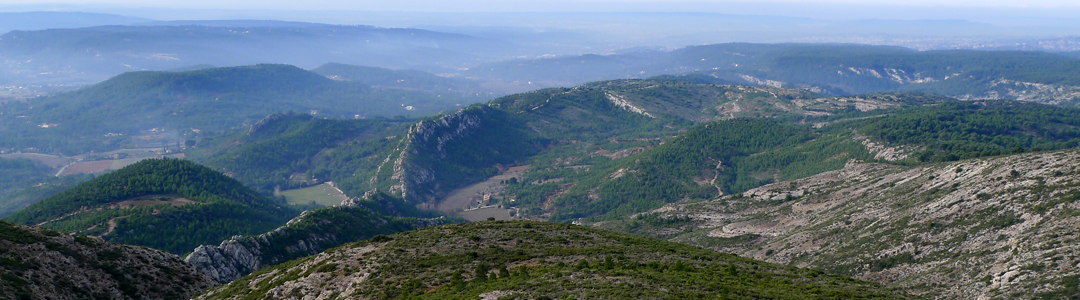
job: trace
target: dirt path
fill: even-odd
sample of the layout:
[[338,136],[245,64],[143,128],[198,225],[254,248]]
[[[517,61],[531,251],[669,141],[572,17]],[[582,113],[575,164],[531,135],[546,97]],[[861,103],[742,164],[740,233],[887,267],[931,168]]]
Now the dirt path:
[[115,220],[119,218],[118,216],[117,218],[113,218],[108,221],[107,224],[108,225],[107,229],[103,234],[99,235],[99,237],[103,237],[108,235],[114,232],[114,231],[117,226],[117,224]]

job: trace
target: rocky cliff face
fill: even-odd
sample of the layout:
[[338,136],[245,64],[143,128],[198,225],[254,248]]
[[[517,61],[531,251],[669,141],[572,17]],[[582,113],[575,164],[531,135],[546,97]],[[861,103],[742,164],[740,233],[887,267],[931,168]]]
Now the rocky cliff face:
[[360,205],[355,201],[348,201],[341,206],[306,211],[283,226],[269,232],[255,236],[236,236],[222,242],[218,246],[206,245],[197,247],[184,260],[202,272],[216,280],[223,283],[237,279],[257,270],[294,259],[315,254],[344,243],[362,240],[381,234],[387,234],[445,223],[445,219],[427,219],[405,218],[382,215]]
[[218,284],[213,279],[185,263],[176,255],[143,247],[108,243],[96,237],[74,236],[40,228],[0,222],[0,298],[5,299],[186,299]]
[[[1080,255],[1080,150],[1068,150],[962,161],[913,168],[869,163],[850,163],[843,169],[795,181],[771,184],[736,195],[705,202],[673,204],[655,211],[668,223],[650,229],[651,233],[673,240],[778,263],[821,268],[895,286],[935,298],[1021,298],[1052,297],[1077,292]],[[620,223],[627,228],[643,225],[639,220]]]
[[534,145],[522,123],[509,117],[506,112],[486,106],[477,105],[434,119],[421,121],[411,127],[394,151],[385,158],[370,182],[381,191],[400,196],[420,208],[434,210],[437,203],[452,190],[478,182],[498,173],[498,166],[512,164],[538,152],[538,146]]
[[[390,193],[400,193],[403,198],[412,203],[421,203],[433,205],[439,196],[449,191],[452,187],[448,189],[438,184],[432,160],[447,160],[446,144],[473,134],[473,130],[480,125],[480,117],[476,115],[477,112],[462,110],[433,120],[422,120],[410,128],[401,150],[393,164],[393,174],[391,178],[396,184],[390,189]],[[442,176],[450,174],[437,174]]]

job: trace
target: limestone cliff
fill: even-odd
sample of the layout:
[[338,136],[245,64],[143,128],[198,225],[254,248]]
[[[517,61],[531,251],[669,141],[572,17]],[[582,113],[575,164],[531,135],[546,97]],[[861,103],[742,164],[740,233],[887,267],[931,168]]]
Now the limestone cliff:
[[[438,201],[454,189],[478,182],[499,172],[497,166],[513,164],[539,151],[539,147],[521,122],[510,119],[506,112],[483,105],[476,105],[438,118],[421,121],[411,127],[394,151],[386,157],[370,182],[384,192],[399,195],[408,202],[426,209],[433,209]],[[392,172],[383,172],[384,169],[392,169]]]
[[237,279],[257,270],[294,259],[315,254],[345,243],[367,239],[380,234],[389,234],[449,222],[445,218],[425,219],[398,217],[381,214],[359,204],[354,199],[341,206],[306,211],[286,224],[272,231],[255,236],[236,236],[222,242],[218,246],[206,245],[197,247],[183,260],[192,264],[199,270],[218,281],[224,283]]

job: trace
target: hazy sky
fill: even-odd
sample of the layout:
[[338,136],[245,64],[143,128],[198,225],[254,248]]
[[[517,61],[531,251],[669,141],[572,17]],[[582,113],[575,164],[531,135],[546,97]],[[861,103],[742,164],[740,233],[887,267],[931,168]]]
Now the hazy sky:
[[454,1],[420,0],[373,1],[313,0],[298,1],[294,0],[174,0],[156,1],[134,0],[0,0],[0,5],[36,5],[61,4],[90,5],[94,6],[111,5],[151,8],[219,9],[325,10],[330,9],[412,11],[572,11],[626,11],[631,10],[654,11],[658,10],[677,11],[696,11],[719,12],[730,6],[742,7],[749,6],[761,7],[765,13],[769,6],[800,5],[833,5],[933,7],[1006,8],[1080,8],[1080,2],[1073,0],[1029,0],[1025,1],[1009,0],[775,0],[771,1],[691,0],[578,0],[574,1],[520,0],[458,0]]
[[[347,24],[353,23],[383,26],[406,26],[428,24],[426,20],[434,20],[430,13],[494,13],[517,12],[535,13],[616,12],[686,12],[734,15],[750,15],[842,20],[877,19],[914,20],[936,19],[961,20],[1005,26],[1052,26],[1073,28],[1080,24],[1080,1],[1074,0],[778,0],[755,1],[739,0],[393,0],[362,0],[358,1],[338,0],[170,0],[155,1],[135,0],[0,0],[0,12],[33,11],[77,11],[119,14],[158,20],[229,19],[269,19]],[[394,12],[398,14],[386,14],[384,23],[373,22],[383,16],[377,13],[357,20],[357,12]],[[513,26],[513,21],[485,25]],[[468,17],[466,21],[478,21],[475,16]]]

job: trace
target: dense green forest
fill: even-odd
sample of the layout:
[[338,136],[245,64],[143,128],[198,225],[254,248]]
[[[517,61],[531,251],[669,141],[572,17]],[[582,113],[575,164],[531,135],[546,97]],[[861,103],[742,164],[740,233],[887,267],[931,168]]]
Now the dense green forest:
[[1080,143],[1080,109],[1059,107],[1012,101],[991,101],[963,102],[955,101],[934,106],[909,108],[878,117],[844,122],[828,127],[831,132],[853,131],[893,145],[916,145],[925,149],[914,154],[919,162],[951,161],[979,157],[1021,153],[1029,151],[1052,150],[1077,147]]
[[[377,193],[369,197],[358,200],[355,206],[340,206],[315,209],[307,211],[303,216],[292,221],[282,230],[277,230],[272,234],[256,240],[244,239],[240,241],[248,246],[259,249],[259,256],[265,264],[272,265],[314,254],[350,242],[360,241],[380,235],[387,235],[433,225],[454,223],[464,221],[459,218],[440,218],[438,213],[420,210],[398,198],[381,193]],[[297,249],[295,245],[302,242],[307,244],[306,249]]]
[[[1012,101],[960,102],[924,93],[890,93],[828,98],[810,92],[772,88],[705,84],[673,78],[598,82],[567,89],[548,89],[504,97],[436,118],[424,119],[406,129],[381,121],[331,121],[293,115],[259,126],[255,130],[210,142],[223,145],[238,144],[206,161],[219,168],[231,159],[258,171],[235,175],[267,192],[272,186],[296,187],[313,179],[334,181],[347,195],[355,196],[373,190],[395,194],[415,204],[436,202],[454,189],[475,183],[498,173],[500,166],[531,165],[525,176],[508,183],[504,193],[493,201],[519,210],[523,216],[566,222],[578,219],[606,220],[653,209],[673,201],[706,199],[741,192],[768,183],[796,179],[843,167],[851,159],[902,164],[918,164],[1021,152],[1077,147],[1078,109]],[[867,143],[898,149],[900,155],[884,160]],[[641,110],[632,112],[626,103]]]
[[[534,169],[522,179],[507,186],[505,197],[515,201],[502,204],[522,208],[527,215],[541,216],[548,214],[552,221],[571,221],[579,218],[606,220],[652,209],[673,201],[713,198],[723,194],[737,193],[772,182],[796,179],[840,168],[850,159],[903,164],[918,164],[1033,151],[1075,148],[1080,142],[1080,109],[1064,108],[1012,101],[952,102],[879,112],[875,115],[852,113],[850,118],[836,117],[834,122],[819,128],[762,119],[737,119],[700,124],[664,143],[645,141],[617,146],[623,149],[637,147],[646,149],[639,154],[620,159],[597,155],[600,150],[615,151],[604,144],[567,164],[565,155],[548,152],[529,159]],[[863,143],[863,139],[907,152],[896,161],[885,161],[871,153]]]
[[299,212],[263,196],[221,173],[185,160],[171,159],[150,159],[100,176],[43,200],[5,218],[14,223],[37,225],[52,229],[83,234],[99,234],[111,241],[146,246],[176,253],[184,253],[201,244],[217,243],[233,235],[261,233],[279,226]]
[[[233,135],[209,137],[201,141],[201,149],[194,152],[193,158],[215,168],[221,169],[246,185],[266,193],[279,189],[301,188],[319,181],[334,181],[342,178],[329,170],[353,172],[359,167],[348,170],[348,166],[334,164],[336,156],[334,148],[347,148],[341,151],[349,152],[359,144],[375,143],[389,136],[400,134],[406,128],[402,122],[383,118],[359,120],[340,120],[318,119],[306,114],[287,113],[271,115],[245,132],[239,131]],[[371,154],[355,153],[363,157]]]
[[205,132],[219,131],[253,124],[268,115],[288,111],[312,112],[318,117],[347,118],[385,116],[424,116],[476,101],[453,95],[434,95],[426,92],[400,89],[375,89],[361,83],[334,81],[315,73],[291,66],[262,64],[251,66],[205,69],[183,72],[130,72],[76,91],[24,102],[9,102],[0,106],[0,147],[20,149],[35,148],[35,152],[75,154],[93,151],[101,152],[131,145],[134,138],[162,133],[184,136],[194,131]]
[[17,184],[7,192],[0,196],[0,217],[7,216],[32,204],[65,190],[75,186],[80,183],[93,178],[93,174],[78,174],[56,177],[51,174],[38,176],[34,181],[23,181],[22,185]]
[[775,181],[802,177],[842,167],[849,158],[866,159],[872,158],[862,145],[848,137],[818,133],[807,126],[781,123],[763,119],[735,119],[727,121],[718,121],[696,126],[661,145],[654,143],[640,143],[637,147],[654,147],[640,154],[616,160],[601,156],[593,156],[570,166],[557,166],[535,161],[536,172],[531,173],[523,180],[507,187],[507,192],[516,199],[510,206],[521,206],[536,214],[536,208],[551,200],[552,221],[567,221],[588,217],[611,219],[659,207],[664,204],[682,199],[706,199],[724,194],[734,193]]
[[4,195],[10,192],[14,189],[20,189],[28,185],[34,184],[42,178],[51,175],[52,168],[36,163],[28,159],[10,159],[0,158],[0,187],[0,196]]

